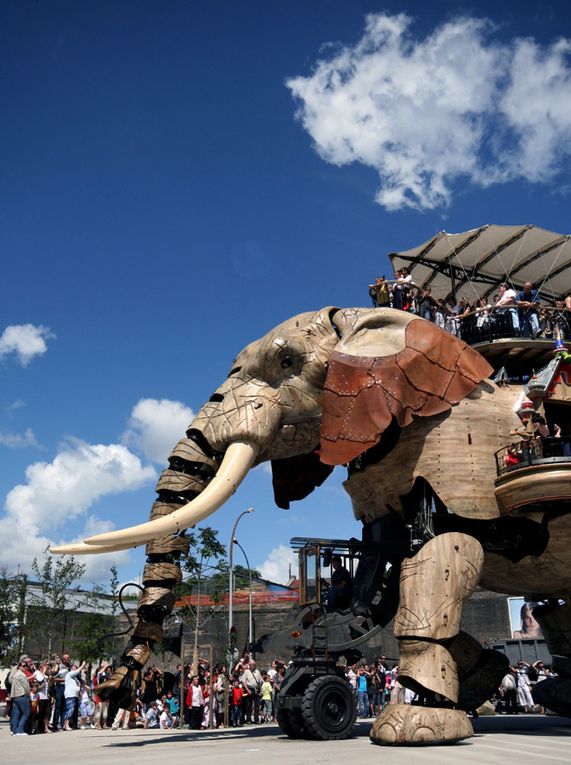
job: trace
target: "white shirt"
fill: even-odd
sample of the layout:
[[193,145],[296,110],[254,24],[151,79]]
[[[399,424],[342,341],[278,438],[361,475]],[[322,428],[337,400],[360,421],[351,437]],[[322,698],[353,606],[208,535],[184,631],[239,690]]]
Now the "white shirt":
[[191,707],[197,707],[202,705],[204,701],[203,696],[202,689],[199,684],[198,686],[193,685],[191,686],[192,692],[192,702]]
[[503,306],[515,303],[517,295],[514,289],[507,289],[502,296],[501,296],[495,306]]
[[48,699],[48,686],[47,677],[42,673],[38,670],[36,670],[33,676],[38,684],[38,697],[40,700],[44,700]]
[[80,691],[80,685],[76,679],[80,672],[79,668],[78,670],[70,671],[65,675],[65,685],[64,694],[65,698],[78,698]]

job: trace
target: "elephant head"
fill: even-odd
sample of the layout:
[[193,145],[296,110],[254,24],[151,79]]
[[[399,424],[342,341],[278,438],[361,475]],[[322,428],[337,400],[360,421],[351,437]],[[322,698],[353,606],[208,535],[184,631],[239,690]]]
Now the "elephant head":
[[347,464],[380,442],[389,425],[404,429],[417,417],[430,417],[447,411],[470,393],[492,370],[486,361],[463,342],[422,319],[395,309],[339,309],[331,307],[293,317],[244,349],[234,360],[227,378],[198,413],[170,460],[169,475],[177,470],[194,481],[176,493],[168,483],[169,493],[177,496],[176,508],[172,503],[153,515],[149,522],[123,530],[99,534],[78,545],[53,549],[57,552],[92,553],[123,549],[178,533],[202,521],[224,503],[254,465],[271,459],[276,503],[287,508],[290,501],[303,498],[324,481],[335,465]]

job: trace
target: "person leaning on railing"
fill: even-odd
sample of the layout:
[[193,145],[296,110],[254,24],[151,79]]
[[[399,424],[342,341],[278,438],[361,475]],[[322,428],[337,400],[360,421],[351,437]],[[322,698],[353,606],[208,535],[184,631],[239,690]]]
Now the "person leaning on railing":
[[520,310],[520,315],[522,335],[531,337],[533,340],[539,332],[539,325],[538,308],[540,303],[539,290],[535,289],[531,282],[526,281],[523,288],[516,296],[516,304]]

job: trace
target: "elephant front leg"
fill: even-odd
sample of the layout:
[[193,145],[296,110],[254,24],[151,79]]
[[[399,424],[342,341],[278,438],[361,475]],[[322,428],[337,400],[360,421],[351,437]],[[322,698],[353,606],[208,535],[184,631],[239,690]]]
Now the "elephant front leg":
[[135,691],[139,683],[142,670],[150,656],[154,645],[161,642],[163,633],[162,624],[165,618],[171,613],[174,603],[173,588],[182,578],[179,560],[180,554],[188,552],[188,541],[183,537],[173,535],[150,542],[147,546],[147,561],[143,574],[143,592],[140,598],[137,613],[137,619],[128,646],[122,656],[121,661],[110,679],[98,687],[97,694],[104,699],[114,697],[120,707],[126,709],[131,707]]
[[458,667],[453,647],[455,638],[459,634],[463,602],[472,593],[478,582],[484,559],[482,547],[477,540],[464,534],[454,532],[437,536],[424,545],[415,556],[405,561],[401,569],[399,610],[395,619],[395,635],[399,641],[399,683],[424,697],[432,706],[422,706],[399,704],[387,706],[375,721],[370,735],[373,742],[380,744],[425,744],[457,741],[473,735],[472,725],[464,711],[452,708],[458,703],[459,691]]

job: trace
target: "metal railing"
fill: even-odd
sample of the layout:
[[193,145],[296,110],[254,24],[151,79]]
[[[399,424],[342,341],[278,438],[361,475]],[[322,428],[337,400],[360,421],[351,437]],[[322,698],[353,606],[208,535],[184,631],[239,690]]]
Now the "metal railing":
[[497,475],[499,476],[519,470],[533,465],[554,464],[566,462],[571,462],[571,436],[563,437],[533,438],[526,442],[514,443],[497,451],[495,455]]

